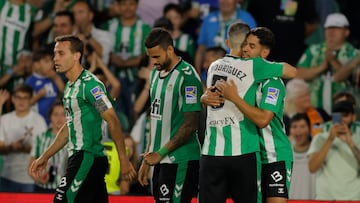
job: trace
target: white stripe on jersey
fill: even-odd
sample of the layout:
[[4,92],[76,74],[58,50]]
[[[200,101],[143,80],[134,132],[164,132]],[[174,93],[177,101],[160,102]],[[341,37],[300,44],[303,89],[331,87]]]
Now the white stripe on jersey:
[[[81,149],[84,143],[83,142],[83,131],[81,121],[81,112],[79,104],[77,99],[72,99],[72,105],[71,103],[72,110],[74,114],[74,127],[76,138],[76,142],[77,148],[75,149]],[[82,84],[82,81],[78,79],[74,85],[74,92],[78,92],[74,94],[72,96],[76,98],[77,93],[78,94],[80,87],[81,89],[80,84]],[[83,93],[85,92],[83,91],[82,91]],[[83,96],[84,98],[84,95]]]
[[276,153],[275,149],[274,140],[273,138],[271,125],[269,123],[269,125],[262,129],[261,129],[263,134],[264,144],[265,142],[265,147],[267,154],[268,163],[272,163],[277,161]]
[[142,34],[143,28],[142,30],[143,22],[141,20],[137,20],[136,27],[136,35],[134,36],[135,38],[134,43],[133,56],[136,56],[141,55],[141,51],[142,51],[141,49],[143,41],[142,43]]

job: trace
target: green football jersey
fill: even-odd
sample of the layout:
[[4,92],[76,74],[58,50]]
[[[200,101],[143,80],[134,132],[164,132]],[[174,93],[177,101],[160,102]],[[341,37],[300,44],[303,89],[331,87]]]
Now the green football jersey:
[[176,39],[174,39],[174,47],[180,50],[181,51],[188,53],[191,58],[194,58],[195,56],[195,49],[194,42],[192,38],[189,34],[183,33]]
[[[151,28],[148,24],[144,23],[141,19],[137,19],[133,25],[129,26],[124,26],[121,22],[119,18],[115,18],[110,20],[104,24],[103,28],[108,31],[115,34],[115,42],[113,52],[117,55],[121,56],[125,60],[145,54],[145,46],[144,42],[146,37],[150,32]],[[134,82],[137,77],[137,69],[133,67],[130,67],[125,69],[121,69],[115,68],[115,75],[128,78],[130,82]]]
[[[16,57],[18,52],[26,47],[28,40],[27,38],[29,37],[28,32],[32,22],[34,21],[34,17],[36,13],[36,8],[32,6],[28,3],[23,3],[18,5],[10,2],[10,0],[2,0],[0,3],[0,67],[5,65],[10,66],[16,64]],[[0,73],[0,77],[1,75],[4,73]]]
[[[225,100],[222,106],[216,107],[207,106],[207,112],[206,131],[205,138],[201,154],[213,156],[236,156],[259,151],[259,135],[255,124],[248,119],[232,102]],[[243,59],[228,55],[212,63],[208,70],[207,87],[214,85],[217,80],[222,79],[228,82],[233,79],[237,87],[239,96],[245,100],[250,105],[255,106],[256,92],[258,84],[261,80],[273,77],[278,77],[282,76],[283,64],[270,62],[258,57],[251,59]]]
[[[203,93],[202,86],[200,79],[194,68],[188,63],[182,60],[181,60],[168,75],[164,77],[160,77],[160,71],[154,69],[151,76],[150,96],[151,100],[150,124],[151,136],[149,152],[157,151],[167,143],[176,133],[184,121],[184,117],[183,113],[188,112],[201,111],[200,97]],[[197,137],[197,132],[194,132],[190,138],[182,145],[170,153],[162,159],[161,163],[177,163],[192,160],[198,160],[200,157],[200,146]]]
[[292,161],[293,159],[291,145],[285,131],[285,126],[283,122],[283,115],[284,103],[286,92],[284,84],[280,78],[273,78],[265,81],[260,84],[257,91],[257,106],[261,109],[270,111],[274,113],[274,117],[270,122],[265,128],[259,129],[260,135],[260,151],[262,163],[271,163],[281,161]]
[[[333,78],[335,71],[331,68],[325,71],[309,82],[310,87],[309,88],[311,96],[311,102],[315,107],[322,108],[327,111],[328,114],[331,114],[332,104],[332,99],[334,94],[339,91],[352,86],[347,82],[335,82]],[[326,47],[325,43],[318,44],[312,45],[304,52],[297,65],[298,67],[307,68],[311,68],[319,65],[324,62],[325,58],[326,51]],[[345,43],[339,50],[335,52],[335,58],[343,65],[348,63],[357,56],[358,50],[349,43]],[[354,82],[359,79],[353,76],[357,74],[353,74],[351,83],[356,83]]]
[[107,94],[104,84],[91,73],[84,69],[77,80],[72,83],[68,81],[65,86],[63,102],[64,104],[67,123],[69,134],[68,152],[70,157],[75,151],[82,150],[92,153],[96,156],[104,156],[103,150],[103,146],[101,142],[102,138],[102,131],[101,127],[102,121],[101,113],[112,107],[112,105]]

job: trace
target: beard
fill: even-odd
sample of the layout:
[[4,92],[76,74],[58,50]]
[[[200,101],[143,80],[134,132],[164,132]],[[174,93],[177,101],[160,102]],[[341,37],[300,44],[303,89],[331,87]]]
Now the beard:
[[164,63],[162,64],[155,64],[156,67],[158,71],[166,70],[164,71],[166,71],[170,69],[171,67],[170,68],[171,61],[167,56],[166,59]]

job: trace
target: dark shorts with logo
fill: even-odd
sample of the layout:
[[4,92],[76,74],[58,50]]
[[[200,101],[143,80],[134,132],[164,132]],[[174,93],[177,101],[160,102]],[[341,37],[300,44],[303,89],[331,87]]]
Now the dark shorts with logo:
[[199,167],[199,160],[188,161],[188,162],[173,164],[159,164],[155,165],[154,169],[153,178],[153,194],[155,199],[157,203],[173,202],[174,203],[186,203],[191,202],[192,198],[197,196],[198,191]]
[[263,200],[266,200],[267,197],[281,197],[288,198],[290,183],[292,171],[292,162],[290,161],[278,161],[280,162],[269,163],[267,164],[263,164],[262,169],[262,192]]
[[68,159],[68,164],[65,176],[62,177],[56,190],[53,202],[56,203],[71,203],[75,202],[98,203],[108,203],[108,197],[104,180],[105,173],[108,168],[108,162],[106,156],[96,157],[90,153],[82,151],[79,151],[74,154]]

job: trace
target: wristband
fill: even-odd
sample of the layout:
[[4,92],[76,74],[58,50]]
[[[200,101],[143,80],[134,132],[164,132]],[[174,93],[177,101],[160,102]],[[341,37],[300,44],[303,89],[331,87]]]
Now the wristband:
[[164,146],[158,150],[157,153],[159,153],[160,156],[163,157],[169,153],[169,151],[166,146]]

